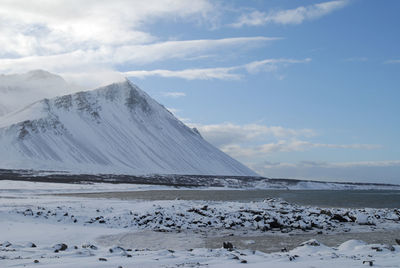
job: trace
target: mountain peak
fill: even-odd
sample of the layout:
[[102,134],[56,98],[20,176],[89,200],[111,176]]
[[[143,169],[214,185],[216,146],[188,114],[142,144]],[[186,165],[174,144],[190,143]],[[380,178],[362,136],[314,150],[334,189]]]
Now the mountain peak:
[[205,175],[243,175],[252,176],[256,174],[249,169],[205,141],[197,131],[190,128],[176,118],[167,110],[130,81],[124,81],[89,91],[84,91],[39,101],[19,111],[0,118],[0,168],[66,171],[80,173],[110,173],[142,175],[149,174],[182,174]]
[[46,79],[53,78],[65,80],[60,76],[41,69],[35,69],[37,70],[32,70],[26,73],[27,76],[31,79]]

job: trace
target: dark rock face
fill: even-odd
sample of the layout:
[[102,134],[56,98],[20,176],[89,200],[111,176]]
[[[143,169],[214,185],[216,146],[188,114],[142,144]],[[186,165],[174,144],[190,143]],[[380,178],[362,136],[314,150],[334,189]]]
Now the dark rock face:
[[73,105],[72,95],[67,95],[65,96],[59,97],[56,99],[55,100],[55,106],[60,109],[62,108],[66,110],[69,110]]
[[125,101],[126,106],[132,111],[136,108],[140,108],[144,113],[148,113],[147,114],[151,112],[151,110],[150,106],[145,98],[139,94],[140,93],[131,86],[131,88],[128,92],[128,95]]
[[91,100],[91,97],[90,92],[79,92],[74,95],[74,99],[76,104],[79,111],[90,115],[93,119],[98,120],[100,119],[100,112],[101,108],[97,101],[98,100]]

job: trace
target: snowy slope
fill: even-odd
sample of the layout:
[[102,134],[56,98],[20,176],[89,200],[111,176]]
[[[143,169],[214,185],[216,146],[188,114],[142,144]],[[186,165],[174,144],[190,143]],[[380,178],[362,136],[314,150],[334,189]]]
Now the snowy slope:
[[4,115],[15,110],[20,109],[33,102],[46,98],[54,97],[66,94],[68,94],[73,87],[66,82],[62,77],[42,70],[34,70],[27,73],[21,74],[0,75],[0,116]]
[[205,141],[197,132],[191,129],[178,120],[166,109],[129,81],[125,81],[91,91],[81,92],[52,99],[44,99],[28,106],[22,110],[0,117],[0,168],[15,169],[34,169],[90,173],[152,174],[156,173],[163,174],[251,175],[257,175],[252,171]]

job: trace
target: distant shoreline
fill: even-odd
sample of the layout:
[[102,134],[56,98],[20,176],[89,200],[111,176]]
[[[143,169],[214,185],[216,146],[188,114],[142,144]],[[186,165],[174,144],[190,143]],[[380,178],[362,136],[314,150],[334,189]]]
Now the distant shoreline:
[[0,180],[28,181],[37,182],[63,183],[84,184],[93,183],[134,184],[157,185],[177,187],[220,187],[242,189],[262,189],[297,190],[372,190],[380,189],[385,190],[400,190],[400,185],[391,184],[375,183],[339,182],[331,182],[277,178],[277,179],[261,177],[247,176],[205,175],[185,175],[175,174],[159,175],[161,174],[145,175],[89,174],[74,174],[65,172],[53,171],[12,170],[8,169],[0,169]]

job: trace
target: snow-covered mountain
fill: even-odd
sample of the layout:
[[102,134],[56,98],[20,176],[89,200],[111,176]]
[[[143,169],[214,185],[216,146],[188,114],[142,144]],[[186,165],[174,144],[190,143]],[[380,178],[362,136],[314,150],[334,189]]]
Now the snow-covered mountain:
[[53,74],[43,70],[34,70],[29,72],[21,74],[12,74],[8,75],[0,74],[0,116],[4,115],[15,110],[24,108],[27,105],[31,103],[45,98],[49,98],[68,94],[74,87],[68,84],[61,76]]
[[34,103],[21,110],[0,117],[0,168],[67,171],[75,173],[113,173],[142,175],[147,174],[176,174],[257,176],[257,174],[205,141],[197,131],[188,127],[176,118],[166,109],[133,84],[127,80],[125,82],[113,84],[91,91],[81,92],[51,99],[45,99]]

